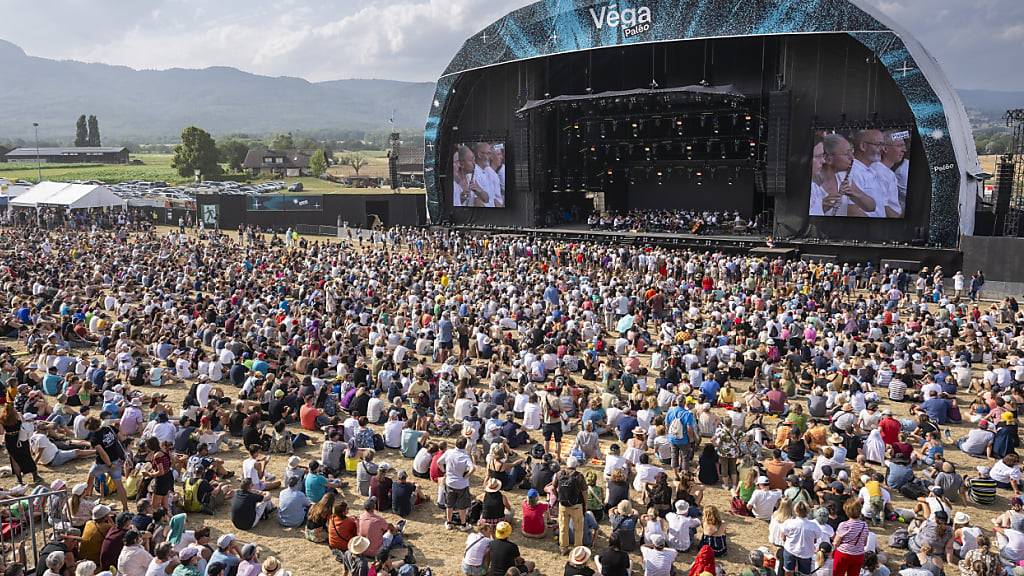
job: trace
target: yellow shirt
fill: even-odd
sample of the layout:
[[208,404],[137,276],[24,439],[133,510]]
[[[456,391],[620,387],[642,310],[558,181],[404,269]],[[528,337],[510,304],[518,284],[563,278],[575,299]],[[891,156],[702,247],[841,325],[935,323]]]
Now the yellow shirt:
[[882,497],[881,483],[875,480],[871,480],[864,484],[866,489],[867,489],[869,497]]

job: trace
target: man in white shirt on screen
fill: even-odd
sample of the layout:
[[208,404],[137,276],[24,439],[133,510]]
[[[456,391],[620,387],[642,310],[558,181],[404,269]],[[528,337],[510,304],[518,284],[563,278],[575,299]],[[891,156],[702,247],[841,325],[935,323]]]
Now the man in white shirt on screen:
[[468,147],[460,144],[453,160],[454,169],[453,180],[453,206],[462,207],[484,206],[491,200],[481,185],[477,176],[477,167],[474,152]]
[[495,170],[499,179],[500,187],[501,205],[504,206],[504,201],[506,189],[505,168],[505,161],[504,144],[495,144],[493,147],[492,166]]
[[475,156],[475,160],[476,166],[474,170],[474,179],[487,194],[488,199],[483,205],[483,207],[494,207],[497,205],[503,205],[503,199],[501,196],[501,187],[499,177],[491,165],[492,152],[491,145],[485,142],[478,142],[475,146],[473,151]]
[[852,191],[847,197],[853,202],[848,208],[848,215],[881,218],[885,218],[886,193],[885,189],[870,166],[881,160],[881,151],[884,144],[881,132],[873,129],[857,131],[853,136],[854,160],[850,170],[849,182],[852,186]]
[[882,162],[894,173],[896,180],[898,200],[901,216],[906,207],[906,200],[909,169],[909,161],[906,156],[910,132],[906,130],[887,131],[884,135],[885,145],[882,154]]

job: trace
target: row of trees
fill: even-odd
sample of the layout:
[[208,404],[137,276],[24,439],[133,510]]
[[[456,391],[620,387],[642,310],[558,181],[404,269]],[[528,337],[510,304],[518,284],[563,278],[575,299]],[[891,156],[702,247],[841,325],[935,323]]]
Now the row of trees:
[[76,125],[76,135],[74,143],[74,147],[96,147],[101,146],[101,141],[97,117],[89,114],[88,118],[84,114],[79,116]]
[[[223,173],[221,163],[226,164],[231,171],[241,171],[244,160],[250,149],[266,149],[262,142],[247,140],[242,137],[228,137],[218,144],[211,134],[200,128],[191,125],[183,130],[181,136],[181,144],[174,146],[172,165],[182,177],[191,177],[198,170],[203,177],[216,177]],[[328,168],[335,160],[335,152],[328,144],[311,141],[297,141],[290,134],[276,136],[271,142],[270,149],[315,149],[309,161],[310,172],[317,177],[326,173]],[[361,151],[343,155],[337,160],[338,164],[351,167],[357,175],[370,161]],[[310,144],[310,146],[299,146],[295,144]]]

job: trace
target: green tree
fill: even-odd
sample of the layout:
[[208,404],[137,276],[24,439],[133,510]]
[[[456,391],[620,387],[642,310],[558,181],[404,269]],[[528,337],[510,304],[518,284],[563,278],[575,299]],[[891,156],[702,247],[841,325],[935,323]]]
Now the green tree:
[[295,149],[295,144],[294,139],[291,133],[286,134],[277,134],[272,140],[270,144],[270,148],[276,150],[280,150]]
[[218,162],[218,152],[215,141],[208,132],[194,126],[190,126],[181,131],[181,144],[175,145],[172,167],[176,168],[181,177],[192,177],[197,169],[204,178],[221,174],[221,168]]
[[83,147],[88,145],[88,135],[87,120],[85,115],[80,115],[76,124],[76,135],[74,143],[74,147]]
[[242,165],[249,150],[249,145],[241,140],[234,138],[229,138],[218,144],[219,160],[227,164],[230,169],[234,171],[241,171]]
[[312,138],[306,137],[300,137],[298,138],[294,138],[294,145],[296,149],[312,150],[320,148],[320,143]]
[[96,147],[101,146],[101,140],[97,118],[93,115],[89,115],[87,120],[88,128],[88,137],[87,135],[88,146]]
[[318,149],[311,155],[309,162],[309,169],[314,177],[319,177],[327,171],[327,161],[323,149]]
[[346,154],[341,158],[340,163],[342,165],[351,167],[357,176],[359,175],[361,169],[365,167],[368,163],[368,160],[366,156],[360,152],[353,152],[355,153]]

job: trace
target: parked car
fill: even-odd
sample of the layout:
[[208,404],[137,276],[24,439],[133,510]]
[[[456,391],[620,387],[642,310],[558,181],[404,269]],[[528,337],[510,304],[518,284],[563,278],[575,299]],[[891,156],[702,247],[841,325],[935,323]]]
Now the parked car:
[[288,187],[288,191],[291,192],[299,192],[303,191],[303,184],[300,182],[296,182],[294,183]]

